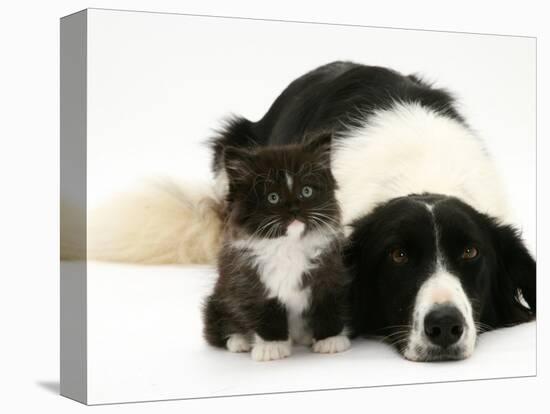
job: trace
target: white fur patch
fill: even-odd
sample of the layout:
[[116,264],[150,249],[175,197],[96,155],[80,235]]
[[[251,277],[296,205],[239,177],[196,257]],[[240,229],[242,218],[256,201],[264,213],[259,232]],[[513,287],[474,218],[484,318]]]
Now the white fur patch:
[[342,208],[344,222],[347,226],[355,219],[369,213],[377,204],[408,194],[428,192],[455,196],[480,211],[507,222],[511,222],[506,204],[504,192],[494,166],[479,139],[461,123],[418,104],[396,104],[392,109],[376,112],[363,127],[354,129],[336,142],[332,157],[333,171],[339,186],[337,197]]
[[304,332],[305,326],[302,320],[302,313],[310,306],[311,288],[302,289],[302,282],[303,274],[308,272],[314,266],[313,260],[318,257],[332,240],[315,232],[308,233],[301,237],[294,231],[285,236],[273,239],[238,240],[232,242],[233,247],[249,249],[252,253],[253,259],[261,280],[266,289],[269,298],[276,298],[286,307],[288,318],[290,334],[299,343],[307,342],[308,332]]
[[292,191],[293,183],[293,178],[290,174],[286,173],[285,176],[286,176],[286,180],[289,191]]
[[244,335],[238,334],[230,335],[226,343],[227,349],[231,352],[246,352],[250,351],[251,347],[251,343]]
[[348,337],[344,335],[337,335],[320,340],[314,342],[313,347],[313,352],[324,353],[335,353],[342,352],[350,348],[350,341]]
[[282,359],[290,356],[291,352],[291,340],[289,339],[285,341],[265,341],[256,334],[254,343],[251,354],[253,360],[258,361],[266,361]]
[[464,332],[458,342],[453,346],[462,349],[462,357],[466,357],[472,354],[475,346],[477,334],[473,318],[472,307],[469,300],[466,295],[458,278],[447,271],[442,265],[438,264],[436,271],[424,282],[419,291],[416,299],[413,314],[413,328],[409,337],[408,344],[404,352],[404,356],[408,359],[415,360],[423,359],[423,355],[426,350],[433,347],[424,332],[424,320],[426,316],[435,305],[444,303],[448,303],[455,306],[463,316],[465,320]]
[[287,230],[287,235],[291,238],[299,238],[303,233],[305,229],[305,225],[302,221],[294,220],[288,225]]

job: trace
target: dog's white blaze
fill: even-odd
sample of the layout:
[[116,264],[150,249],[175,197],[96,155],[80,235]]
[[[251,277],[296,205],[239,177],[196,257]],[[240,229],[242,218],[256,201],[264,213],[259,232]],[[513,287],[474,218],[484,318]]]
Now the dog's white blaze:
[[267,292],[269,298],[276,298],[286,307],[291,337],[298,343],[307,342],[310,335],[302,319],[302,313],[310,306],[311,288],[302,288],[302,276],[312,268],[314,259],[318,257],[330,242],[329,238],[314,232],[301,236],[304,227],[303,223],[285,236],[273,239],[260,239],[252,241],[243,241],[239,240],[231,243],[238,248],[246,248],[251,250],[254,257],[254,263]]
[[429,341],[424,332],[424,319],[434,305],[447,304],[455,306],[460,312],[464,318],[466,326],[462,335],[456,345],[463,348],[462,357],[469,357],[474,350],[477,334],[473,317],[473,310],[470,301],[464,291],[460,280],[446,269],[440,249],[439,231],[435,221],[434,204],[424,204],[434,219],[434,231],[437,261],[435,272],[422,284],[417,295],[413,312],[413,328],[410,335],[409,340],[404,352],[405,357],[411,360],[416,360],[420,358],[417,348],[425,349],[431,346]]
[[476,332],[471,304],[463,289],[459,279],[453,275],[440,263],[438,263],[436,270],[421,286],[417,295],[413,312],[413,325],[407,346],[404,352],[405,357],[412,360],[417,360],[422,356],[417,353],[417,347],[424,349],[432,346],[429,341],[424,332],[424,319],[431,309],[436,305],[446,303],[453,305],[460,311],[465,320],[465,327],[463,335],[459,340],[456,345],[463,348],[462,356],[468,357],[473,351],[476,339]]
[[431,192],[457,197],[478,210],[509,223],[512,219],[506,205],[506,198],[495,168],[479,139],[467,128],[457,121],[416,103],[397,104],[391,109],[379,111],[370,117],[365,125],[345,133],[343,139],[337,139],[332,154],[333,171],[339,186],[337,197],[342,208],[344,224],[349,224],[355,219],[369,213],[376,205],[390,199],[415,193]]

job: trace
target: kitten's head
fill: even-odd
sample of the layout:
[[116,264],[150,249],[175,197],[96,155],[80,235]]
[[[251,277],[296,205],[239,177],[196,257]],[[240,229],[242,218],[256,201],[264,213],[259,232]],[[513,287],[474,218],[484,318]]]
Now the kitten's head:
[[304,144],[264,147],[257,147],[250,149],[227,147],[224,153],[224,161],[229,183],[228,203],[231,223],[244,237],[267,238],[275,238],[289,235],[298,237],[311,232],[318,232],[324,234],[338,234],[340,230],[340,212],[335,197],[336,184],[330,169],[330,155],[331,133],[323,133],[310,139]]

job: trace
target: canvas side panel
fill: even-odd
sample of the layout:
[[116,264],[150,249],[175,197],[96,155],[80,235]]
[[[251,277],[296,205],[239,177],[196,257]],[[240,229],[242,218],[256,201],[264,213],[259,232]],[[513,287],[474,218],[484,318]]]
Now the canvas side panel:
[[83,403],[87,403],[87,344],[86,255],[86,172],[87,124],[86,120],[87,82],[87,12],[85,10],[60,19],[60,162],[61,166],[60,189],[61,256],[60,305],[61,312],[60,319],[60,391],[62,395]]

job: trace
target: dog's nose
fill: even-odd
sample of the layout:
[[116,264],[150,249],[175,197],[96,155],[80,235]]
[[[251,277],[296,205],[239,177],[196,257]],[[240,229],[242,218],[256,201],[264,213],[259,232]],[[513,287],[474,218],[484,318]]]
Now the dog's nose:
[[463,334],[465,321],[463,316],[459,310],[453,305],[438,305],[425,316],[424,323],[424,327],[425,333],[431,342],[444,348],[449,346],[457,342]]

